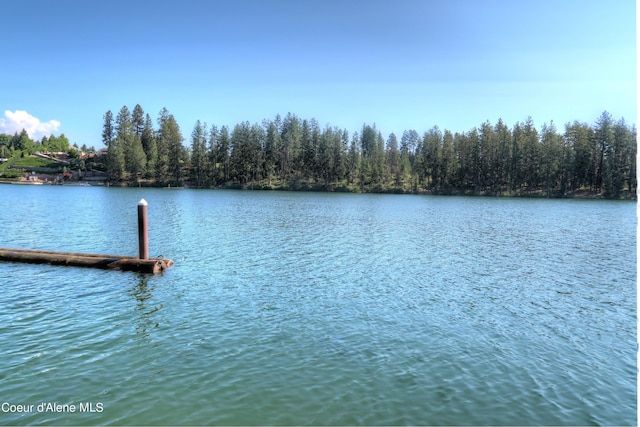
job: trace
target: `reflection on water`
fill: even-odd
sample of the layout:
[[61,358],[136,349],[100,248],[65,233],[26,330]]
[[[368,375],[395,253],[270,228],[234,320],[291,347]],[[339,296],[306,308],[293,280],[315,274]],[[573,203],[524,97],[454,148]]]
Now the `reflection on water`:
[[130,290],[130,294],[136,299],[136,313],[135,317],[137,322],[136,333],[146,335],[150,332],[151,329],[159,327],[158,317],[153,315],[162,308],[162,303],[154,305],[153,296],[153,286],[149,285],[150,274],[133,273],[136,277],[136,285]]
[[[149,201],[150,253],[173,259],[177,263],[163,275],[0,263],[0,344],[0,398],[20,402],[103,402],[103,413],[0,414],[0,424],[115,425],[183,424],[260,425],[402,425],[537,425],[634,424],[636,420],[635,260],[635,207],[633,203],[366,195],[78,188],[7,188],[0,187],[0,210],[3,214],[3,246],[36,247],[124,254],[137,254],[136,207],[141,197]],[[24,230],[22,206],[52,206],[64,199],[67,210],[30,210],[31,228]]]

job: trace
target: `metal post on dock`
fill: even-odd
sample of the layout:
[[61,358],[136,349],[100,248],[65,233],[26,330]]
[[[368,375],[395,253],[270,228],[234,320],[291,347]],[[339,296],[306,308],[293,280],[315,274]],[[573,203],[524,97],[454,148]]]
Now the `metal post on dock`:
[[149,259],[148,227],[148,217],[147,213],[148,209],[148,203],[142,198],[138,204],[138,226],[139,248],[139,258],[144,260]]

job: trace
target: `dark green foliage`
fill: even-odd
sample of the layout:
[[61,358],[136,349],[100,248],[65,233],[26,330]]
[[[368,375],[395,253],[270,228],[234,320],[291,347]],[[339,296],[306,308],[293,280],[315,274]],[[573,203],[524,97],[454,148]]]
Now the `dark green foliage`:
[[55,153],[58,152],[66,152],[70,150],[70,146],[69,141],[64,134],[57,137],[53,135],[47,137],[43,137],[41,142],[42,150]]
[[192,133],[191,158],[191,167],[190,180],[198,187],[204,187],[209,179],[209,172],[206,142],[206,126],[203,126],[198,119]]
[[157,145],[157,157],[155,166],[156,170],[155,179],[161,182],[166,182],[176,184],[182,184],[184,180],[184,168],[185,164],[188,159],[188,153],[182,144],[183,138],[178,124],[173,115],[171,115],[165,107],[159,112],[158,122],[159,128],[156,139]]
[[33,140],[29,137],[28,133],[24,129],[19,133],[14,133],[14,135],[4,134],[0,134],[0,158],[7,159],[13,156],[17,153],[24,157],[37,152],[47,151],[54,153],[67,153],[69,152],[74,153],[73,149],[77,150],[77,146],[71,147],[67,138],[63,133],[58,136],[52,135],[43,137],[41,141]]
[[156,137],[155,133],[152,127],[152,122],[150,116],[146,114],[140,137],[142,148],[146,156],[146,177],[149,178],[155,177],[156,167],[158,160],[158,151]]
[[0,176],[2,180],[15,181],[19,180],[23,175],[25,173],[21,170],[15,169],[10,169],[4,170],[0,169]]
[[107,148],[107,156],[106,160],[107,176],[110,181],[118,181],[123,178],[124,170],[124,151],[122,146],[117,139],[113,119],[112,111],[107,111],[104,116],[103,132],[102,133],[103,142]]
[[385,141],[375,125],[365,125],[350,137],[348,131],[326,125],[322,130],[315,119],[304,120],[291,113],[259,124],[239,123],[230,132],[228,127],[206,126],[197,121],[191,135],[190,151],[185,148],[179,126],[172,115],[165,109],[159,113],[157,132],[153,130],[149,116],[142,120],[144,110],[137,104],[132,116],[124,106],[114,125],[111,113],[105,114],[103,141],[108,148],[107,168],[111,179],[133,178],[146,170],[146,178],[156,182],[181,184],[187,179],[189,185],[204,188],[216,186],[228,188],[296,189],[331,191],[404,192],[425,191],[442,194],[471,194],[564,196],[580,190],[592,191],[610,197],[621,197],[625,191],[634,194],[636,186],[636,127],[630,127],[622,120],[615,122],[608,113],[604,112],[593,127],[579,122],[567,123],[563,134],[559,133],[553,123],[543,125],[538,132],[531,118],[510,128],[500,119],[494,126],[488,121],[464,133],[454,133],[434,126],[420,137],[416,130],[405,130],[399,140],[392,132]]
[[218,138],[216,154],[216,166],[219,170],[219,172],[216,176],[218,177],[218,182],[225,183],[231,180],[230,143],[231,145],[228,128],[226,126],[222,126],[219,137]]

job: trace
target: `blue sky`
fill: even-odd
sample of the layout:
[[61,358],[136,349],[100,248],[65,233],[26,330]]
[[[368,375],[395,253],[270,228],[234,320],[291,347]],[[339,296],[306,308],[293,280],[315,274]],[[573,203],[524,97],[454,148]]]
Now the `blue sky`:
[[0,132],[13,133],[15,126],[25,127],[38,139],[45,133],[66,134],[72,143],[100,146],[104,112],[138,104],[155,120],[163,106],[178,119],[187,146],[196,120],[230,128],[241,121],[259,122],[288,112],[351,132],[359,131],[364,123],[375,124],[384,136],[415,128],[420,134],[435,125],[460,133],[501,118],[510,126],[531,116],[537,126],[553,121],[561,132],[567,120],[593,123],[604,110],[631,123],[636,123],[636,9],[633,0],[538,0],[531,2],[508,0],[321,0],[150,1],[118,0],[103,2],[79,1],[20,0],[2,4],[3,65],[0,69]]

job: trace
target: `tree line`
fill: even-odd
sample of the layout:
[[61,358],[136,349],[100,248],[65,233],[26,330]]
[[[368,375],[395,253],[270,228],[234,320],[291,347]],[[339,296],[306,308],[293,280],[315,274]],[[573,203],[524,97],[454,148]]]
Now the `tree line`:
[[625,192],[636,193],[636,128],[622,119],[616,120],[606,111],[591,125],[576,121],[565,125],[561,134],[553,123],[536,128],[531,118],[509,127],[500,119],[494,126],[488,121],[473,129],[460,133],[433,127],[421,135],[416,130],[405,130],[399,138],[393,132],[385,139],[375,125],[364,124],[360,130],[351,134],[347,130],[327,125],[321,128],[316,119],[302,119],[291,113],[253,124],[245,121],[232,127],[209,125],[197,120],[186,146],[181,130],[173,115],[163,108],[154,125],[149,115],[137,104],[132,112],[124,105],[115,118],[110,110],[105,113],[102,137],[107,149],[106,169],[111,182],[144,182],[149,185],[185,185],[201,188],[218,187],[272,189],[301,189],[374,192],[430,192],[438,194],[482,194],[511,195],[536,194],[557,197],[583,190],[603,194],[609,197],[619,197]]
[[91,150],[84,146],[80,148],[75,144],[71,146],[67,137],[63,133],[58,136],[53,135],[47,136],[43,136],[40,141],[31,139],[26,130],[22,129],[20,133],[16,132],[12,135],[0,133],[0,158],[9,158],[17,152],[25,152],[28,154],[45,151],[54,153],[75,151],[77,156],[78,151],[83,150],[84,152]]

